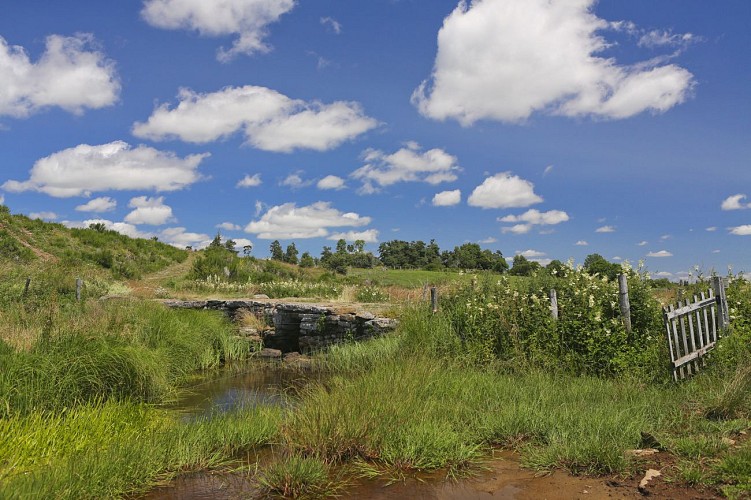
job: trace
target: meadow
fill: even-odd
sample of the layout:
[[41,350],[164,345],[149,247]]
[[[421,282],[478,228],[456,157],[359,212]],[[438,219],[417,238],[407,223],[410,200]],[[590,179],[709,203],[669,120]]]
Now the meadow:
[[[8,238],[3,245],[17,254],[34,247],[32,254],[0,260],[0,479],[0,498],[91,498],[135,496],[182,474],[208,470],[242,470],[260,494],[305,498],[341,493],[358,477],[380,477],[393,482],[421,471],[442,471],[451,479],[476,472],[498,449],[513,450],[525,466],[542,472],[558,469],[583,475],[629,477],[641,474],[650,464],[629,451],[655,447],[670,464],[662,469],[666,480],[737,499],[751,495],[751,316],[751,283],[735,276],[730,281],[731,328],[699,375],[677,385],[669,376],[660,307],[644,270],[629,270],[633,330],[627,333],[619,316],[615,282],[576,268],[519,278],[494,273],[478,274],[386,270],[350,271],[346,277],[247,258],[236,277],[213,278],[217,285],[266,284],[280,296],[306,293],[311,299],[357,300],[358,293],[398,302],[391,307],[401,320],[397,333],[366,342],[339,345],[315,357],[306,387],[289,396],[295,403],[284,407],[255,406],[187,421],[167,408],[189,381],[222,365],[245,362],[252,355],[226,317],[205,311],[174,311],[129,293],[138,284],[118,269],[92,260],[68,261],[47,238],[23,233],[27,220],[3,219],[7,234],[23,234],[28,247]],[[152,284],[167,294],[180,293],[207,277],[195,273],[201,255],[188,257],[149,241]],[[136,251],[137,245],[96,229],[82,238],[54,226],[60,249],[106,239],[114,256]],[[421,297],[425,282],[442,287],[439,312],[433,315]],[[560,318],[551,320],[547,289],[558,289]],[[75,299],[75,277],[83,277],[85,285],[81,301]],[[257,451],[272,448],[273,458],[256,459]],[[208,291],[197,284],[192,293]],[[223,294],[220,285],[208,292]]]

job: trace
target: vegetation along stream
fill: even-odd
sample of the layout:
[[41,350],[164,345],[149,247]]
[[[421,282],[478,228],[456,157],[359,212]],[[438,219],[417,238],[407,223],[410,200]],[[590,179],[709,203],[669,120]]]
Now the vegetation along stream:
[[[239,256],[220,242],[200,252],[186,252],[152,240],[134,240],[97,226],[73,230],[0,211],[0,499],[329,497],[458,499],[469,498],[639,498],[645,491],[657,498],[749,498],[751,489],[751,282],[739,276],[728,276],[729,325],[710,355],[701,359],[701,371],[680,382],[673,381],[662,319],[662,304],[707,290],[701,277],[692,285],[658,284],[641,269],[618,265],[576,267],[560,263],[512,277],[502,269],[475,273],[375,270],[360,275],[344,266],[347,277],[318,268]],[[255,337],[237,335],[246,329],[264,330],[266,324],[234,324],[219,311],[169,309],[153,299],[215,299],[256,295],[285,300],[380,303],[386,316],[399,319],[396,331],[359,342],[348,336],[307,358],[266,363],[254,358]],[[615,271],[628,276],[631,328],[627,329],[621,316]],[[427,281],[441,289],[435,313],[426,302]],[[551,315],[550,289],[557,290],[557,319]]]

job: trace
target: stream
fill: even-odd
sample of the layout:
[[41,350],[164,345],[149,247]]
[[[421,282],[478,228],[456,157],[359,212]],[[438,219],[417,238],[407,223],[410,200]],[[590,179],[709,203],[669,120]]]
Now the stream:
[[[523,500],[584,498],[591,499],[640,498],[639,494],[632,488],[601,479],[573,477],[559,471],[547,476],[539,476],[532,471],[520,468],[518,456],[510,452],[499,452],[475,476],[457,481],[446,480],[445,473],[440,471],[430,474],[417,474],[394,484],[389,484],[384,480],[357,480],[339,497],[378,500],[422,499],[428,500],[515,499]],[[281,363],[252,361],[246,365],[223,368],[194,385],[188,387],[184,395],[171,408],[187,418],[194,418],[218,412],[225,412],[242,405],[289,405],[286,393],[302,387],[310,380],[304,372],[282,368]],[[142,498],[146,500],[185,500],[259,498],[260,494],[248,473],[226,473],[201,472],[180,477],[167,486],[154,489]],[[272,458],[272,450],[264,450],[254,457],[249,457],[251,462],[264,463]]]

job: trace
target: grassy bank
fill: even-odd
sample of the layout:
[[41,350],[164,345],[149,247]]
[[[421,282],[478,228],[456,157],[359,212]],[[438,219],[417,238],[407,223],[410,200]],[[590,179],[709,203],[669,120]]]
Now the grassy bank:
[[281,415],[277,409],[249,409],[192,421],[188,423],[178,421],[168,413],[138,404],[109,402],[103,404],[83,405],[67,411],[54,413],[35,413],[28,416],[0,419],[0,494],[1,498],[111,498],[144,491],[181,473],[225,466],[255,449],[272,441],[277,434]]
[[76,303],[64,300],[47,304],[46,309],[4,308],[0,349],[0,498],[97,498],[118,496],[143,490],[183,472],[221,466],[274,439],[279,429],[281,411],[270,409],[248,409],[207,419],[184,422],[157,407],[178,395],[181,385],[200,371],[247,356],[247,346],[234,338],[231,325],[221,314],[193,311],[174,311],[154,303],[130,301]]
[[[591,341],[545,351],[542,339],[551,334],[542,323],[525,331],[538,336],[525,342],[523,326],[511,322],[492,324],[493,308],[478,313],[479,299],[505,307],[504,300],[513,302],[520,314],[505,318],[527,319],[539,313],[537,301],[515,289],[473,287],[440,314],[431,317],[423,309],[404,311],[399,334],[362,344],[335,347],[318,359],[318,368],[332,375],[326,382],[306,388],[295,411],[286,418],[281,432],[288,454],[330,464],[354,466],[366,476],[386,475],[397,478],[415,471],[446,469],[451,476],[485,460],[495,446],[519,451],[524,465],[539,470],[564,469],[576,474],[639,474],[649,463],[630,454],[629,450],[658,447],[673,465],[662,468],[666,479],[680,484],[701,485],[732,497],[743,497],[751,492],[751,384],[749,329],[751,286],[745,281],[734,281],[729,291],[735,327],[721,343],[705,371],[686,383],[673,384],[665,367],[644,367],[645,357],[627,357],[633,341],[648,345],[655,323],[650,312],[651,298],[637,303],[637,331],[632,337],[613,335],[617,325],[604,317],[610,300],[609,283],[575,275],[588,293],[575,295],[570,283],[559,283],[561,290],[573,292],[564,300],[594,302],[585,314],[562,319],[576,325]],[[483,336],[478,325],[493,325]],[[495,302],[487,301],[489,291],[496,293]],[[599,355],[599,363],[587,363],[587,359]],[[610,339],[610,347],[604,349],[603,339]],[[493,336],[510,339],[508,344]]]

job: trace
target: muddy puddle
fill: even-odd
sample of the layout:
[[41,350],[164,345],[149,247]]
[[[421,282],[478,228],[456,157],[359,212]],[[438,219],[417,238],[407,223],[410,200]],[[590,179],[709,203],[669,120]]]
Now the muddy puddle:
[[[352,485],[338,494],[338,498],[373,500],[485,500],[489,499],[548,500],[588,499],[595,500],[637,498],[642,497],[635,488],[612,484],[602,479],[581,478],[558,472],[545,476],[536,475],[531,471],[520,468],[517,457],[509,453],[495,459],[486,464],[486,469],[470,478],[453,481],[446,478],[444,473],[424,474],[391,484],[383,480],[366,480],[354,481]],[[248,473],[232,474],[228,473],[218,474],[201,473],[196,475],[181,477],[170,487],[154,490],[144,498],[148,500],[194,500],[215,499],[220,500],[260,498],[260,493],[254,486],[252,475]]]
[[[636,488],[604,479],[573,477],[559,471],[549,475],[541,476],[520,467],[518,455],[500,452],[472,477],[454,481],[447,479],[445,473],[439,472],[410,477],[390,485],[384,480],[353,480],[351,484],[338,498],[381,500],[415,499],[419,500],[530,499],[612,499],[641,497]],[[228,367],[187,388],[184,395],[171,408],[190,418],[229,411],[237,407],[251,405],[294,405],[294,393],[310,381],[309,374],[296,370],[285,369],[281,363],[254,362],[244,366]],[[272,451],[267,449],[247,459],[251,472],[221,473],[202,472],[178,478],[168,486],[154,489],[142,498],[149,500],[186,500],[260,498],[260,492],[256,489],[253,474],[254,464],[264,464],[273,460]]]

